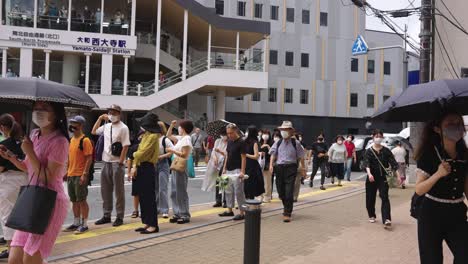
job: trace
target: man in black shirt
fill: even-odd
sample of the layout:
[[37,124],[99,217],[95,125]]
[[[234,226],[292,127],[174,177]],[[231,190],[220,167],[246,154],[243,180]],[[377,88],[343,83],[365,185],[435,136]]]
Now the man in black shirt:
[[317,138],[317,142],[313,143],[311,147],[311,153],[313,157],[313,168],[311,176],[310,185],[311,189],[313,186],[313,180],[317,173],[319,168],[320,168],[321,174],[321,185],[320,189],[325,191],[324,183],[328,172],[327,168],[328,156],[328,146],[324,141],[324,136],[320,134]]
[[246,155],[244,146],[244,142],[240,136],[238,127],[234,124],[229,124],[226,129],[228,138],[229,139],[227,147],[227,154],[223,171],[223,174],[229,175],[230,181],[226,191],[226,200],[228,211],[218,215],[224,217],[230,217],[234,216],[233,210],[236,197],[240,214],[235,216],[232,220],[244,220],[244,215],[243,206],[245,202],[244,186],[243,182],[246,165]]

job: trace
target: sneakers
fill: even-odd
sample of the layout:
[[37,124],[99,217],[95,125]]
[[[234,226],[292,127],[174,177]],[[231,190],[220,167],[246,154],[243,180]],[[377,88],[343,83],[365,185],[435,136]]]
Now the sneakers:
[[165,213],[166,214],[162,214],[162,216],[164,219],[168,219],[169,218],[169,214]]
[[218,215],[221,217],[232,217],[234,216],[234,212],[231,211],[231,212],[226,211]]
[[69,226],[65,229],[64,228],[64,232],[73,232],[77,230],[80,226],[79,225],[75,225],[73,224]]
[[390,230],[392,228],[392,224],[390,220],[385,220],[384,227],[385,229]]
[[370,219],[369,217],[369,222],[371,223],[375,223],[376,222],[376,218],[375,217],[371,217]]
[[320,190],[326,190],[326,188],[322,185],[320,188]]
[[221,207],[222,207],[222,203],[215,203],[213,206],[214,208]]
[[83,226],[83,225],[79,227],[78,227],[74,233],[77,235],[85,233],[89,230],[88,226]]
[[131,218],[138,218],[139,216],[139,211],[134,211],[131,216]]
[[123,225],[123,219],[119,218],[116,218],[116,219],[113,224],[113,227],[118,227],[122,225]]
[[96,224],[94,225],[102,225],[111,223],[111,218],[109,217],[103,217],[94,223]]
[[289,216],[283,216],[283,222],[286,223],[290,223],[291,221],[291,217]]
[[240,214],[236,215],[233,219],[235,221],[240,221],[245,219],[245,216]]

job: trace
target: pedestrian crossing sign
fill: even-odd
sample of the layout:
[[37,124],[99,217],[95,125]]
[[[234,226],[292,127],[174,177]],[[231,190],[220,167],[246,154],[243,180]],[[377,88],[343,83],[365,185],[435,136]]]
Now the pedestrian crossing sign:
[[367,44],[364,39],[361,35],[358,35],[357,38],[354,43],[352,49],[352,54],[353,56],[367,54],[368,50],[368,48]]

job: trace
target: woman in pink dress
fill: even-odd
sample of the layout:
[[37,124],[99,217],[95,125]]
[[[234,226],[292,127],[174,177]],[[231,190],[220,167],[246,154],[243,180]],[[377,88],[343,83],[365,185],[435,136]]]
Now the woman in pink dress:
[[[15,158],[11,158],[11,162],[21,169],[28,172],[29,178],[33,177],[31,184],[36,184],[36,178],[42,167],[42,172],[39,177],[39,185],[44,186],[45,182],[45,177],[47,174],[48,188],[57,192],[57,197],[55,205],[48,227],[43,235],[34,234],[20,231],[16,231],[13,237],[9,259],[9,264],[42,264],[49,256],[66,217],[68,206],[68,198],[64,191],[62,180],[66,172],[66,166],[69,145],[68,138],[67,123],[63,104],[54,103],[36,102],[33,107],[32,120],[39,129],[33,130],[29,138],[25,137],[21,147],[26,157],[25,161],[20,161]],[[47,171],[45,175],[43,171]]]

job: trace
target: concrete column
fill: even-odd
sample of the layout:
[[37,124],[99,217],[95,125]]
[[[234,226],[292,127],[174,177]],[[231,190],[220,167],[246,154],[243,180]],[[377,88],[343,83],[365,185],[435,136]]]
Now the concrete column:
[[270,37],[268,36],[266,36],[264,40],[263,60],[263,71],[266,72],[268,71],[269,61],[269,41]]
[[19,76],[22,77],[32,77],[33,55],[33,50],[31,49],[25,48],[21,48],[20,51],[20,72]]
[[220,89],[216,91],[216,115],[215,119],[217,120],[221,119],[225,119],[225,98],[226,94],[225,90]]
[[90,63],[90,58],[92,54],[90,53],[85,53],[86,58],[85,75],[85,92],[88,93],[89,93],[89,81]]
[[36,28],[37,26],[37,21],[38,5],[38,0],[34,0],[34,7],[33,22],[33,28]]
[[63,57],[63,65],[62,78],[62,82],[65,84],[72,85],[76,85],[79,80],[80,76],[80,59],[79,55],[74,54],[70,53],[66,53]]
[[106,95],[111,95],[112,93],[112,77],[113,55],[109,54],[102,54],[102,58],[101,81],[101,94]]
[[136,24],[135,26],[136,20],[136,0],[132,0],[132,5],[131,16],[132,14],[131,21],[131,36],[135,36],[135,28]]
[[127,55],[125,56],[124,57],[124,77],[123,86],[124,92],[123,90],[123,95],[127,95],[128,76],[128,59],[131,57]]
[[239,54],[240,46],[239,48],[240,42],[239,44],[240,40],[239,42],[240,35],[238,31],[236,37],[236,58],[235,69],[238,70],[239,70]]
[[160,45],[161,25],[162,5],[162,0],[158,0],[157,7],[157,18],[156,39],[156,45],[155,66],[155,79],[154,84],[155,88],[155,92],[158,92],[159,88],[159,81],[160,61]]
[[71,14],[72,4],[72,0],[69,0],[68,3],[68,17],[67,30],[70,31],[71,31]]
[[45,54],[45,79],[48,80],[49,80],[50,64],[50,53],[53,51],[49,50],[44,50]]
[[2,77],[5,78],[6,78],[7,68],[7,48],[3,48],[2,51]]
[[210,69],[211,67],[211,38],[212,40],[211,32],[212,34],[211,28],[211,24],[209,24],[208,31],[208,43],[207,48],[208,46],[207,51],[207,68]]
[[183,41],[183,48],[182,75],[182,80],[185,80],[187,76],[187,45],[188,39],[187,41],[188,35],[188,10],[184,10],[184,22]]
[[104,0],[101,0],[101,15],[100,28],[100,32],[102,35],[103,31],[103,27],[104,15],[105,14],[104,11]]

